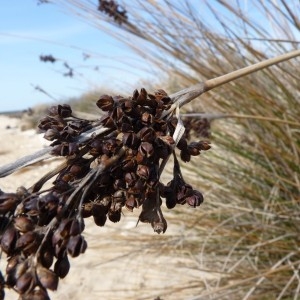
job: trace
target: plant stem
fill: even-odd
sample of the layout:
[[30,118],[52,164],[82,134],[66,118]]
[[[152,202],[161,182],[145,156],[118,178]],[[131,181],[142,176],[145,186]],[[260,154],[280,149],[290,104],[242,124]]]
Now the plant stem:
[[296,57],[300,55],[300,50],[295,50],[276,57],[268,59],[252,65],[243,68],[232,72],[197,84],[193,86],[170,95],[170,97],[174,102],[178,102],[179,108],[188,103],[196,98],[202,94],[217,87],[234,80],[250,74],[256,72],[265,68]]

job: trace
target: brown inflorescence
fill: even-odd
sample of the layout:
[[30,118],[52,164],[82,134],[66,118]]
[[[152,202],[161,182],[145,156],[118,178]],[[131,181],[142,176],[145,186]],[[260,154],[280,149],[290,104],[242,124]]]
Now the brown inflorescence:
[[[174,134],[179,122],[172,101],[164,91],[160,90],[152,95],[142,88],[140,92],[136,90],[131,97],[112,96],[106,95],[101,96],[95,105],[105,114],[97,120],[86,120],[75,117],[70,106],[65,104],[51,107],[47,115],[41,119],[38,126],[44,133],[44,137],[52,142],[52,155],[65,157],[65,163],[49,176],[44,177],[28,189],[21,187],[14,193],[0,192],[1,249],[7,254],[8,260],[5,278],[0,277],[1,294],[4,285],[20,294],[20,299],[49,299],[47,289],[56,290],[59,278],[63,278],[68,274],[70,267],[68,256],[75,257],[86,251],[87,244],[82,234],[84,230],[84,218],[92,217],[97,226],[104,226],[107,221],[119,222],[124,208],[132,211],[137,208],[141,208],[139,222],[150,223],[156,233],[165,233],[167,224],[160,207],[164,201],[169,210],[178,204],[198,207],[203,201],[203,195],[184,180],[176,154],[178,152],[181,159],[186,162],[210,147],[208,141],[188,142],[184,134],[176,144]],[[161,169],[172,154],[174,158],[173,179],[165,185],[160,181]],[[51,189],[41,190],[45,182],[56,175]]]
[[106,14],[110,17],[114,19],[114,21],[121,25],[122,23],[128,19],[127,15],[127,11],[118,4],[117,3],[116,1],[110,0],[99,0],[98,10]]

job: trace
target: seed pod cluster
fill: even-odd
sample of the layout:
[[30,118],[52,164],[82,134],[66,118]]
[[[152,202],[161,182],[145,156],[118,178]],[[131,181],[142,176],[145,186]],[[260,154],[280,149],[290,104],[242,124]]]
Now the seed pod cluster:
[[110,17],[114,19],[114,21],[121,25],[124,21],[128,19],[127,15],[127,11],[120,6],[116,1],[110,0],[99,0],[98,10],[106,14]]
[[[102,111],[102,116],[95,120],[80,119],[74,116],[69,105],[59,105],[51,108],[46,116],[40,120],[39,127],[44,133],[44,137],[52,142],[52,155],[65,157],[65,163],[39,180],[36,184],[27,189],[23,187],[19,188],[16,193],[5,193],[0,190],[1,249],[7,254],[8,258],[5,280],[5,285],[19,293],[22,299],[49,299],[47,289],[56,290],[59,280],[68,274],[70,267],[69,256],[76,257],[86,250],[87,244],[83,236],[85,218],[92,217],[96,226],[104,226],[107,220],[119,222],[124,208],[130,211],[140,207],[139,221],[149,223],[156,233],[166,232],[167,224],[160,207],[164,201],[169,209],[179,205],[199,206],[203,201],[203,196],[184,180],[177,157],[186,162],[210,147],[208,141],[189,142],[184,134],[176,144],[174,137],[178,123],[171,100],[163,90],[158,90],[152,95],[142,88],[139,93],[136,89],[131,97],[112,96],[106,95],[101,96],[95,105]],[[172,154],[174,158],[173,178],[167,185],[161,182],[160,177],[164,164]],[[42,191],[43,184],[55,176],[52,187]]]
[[206,118],[198,118],[188,117],[184,119],[185,131],[185,135],[187,139],[190,139],[192,135],[193,134],[198,137],[205,138],[210,138],[210,121]]

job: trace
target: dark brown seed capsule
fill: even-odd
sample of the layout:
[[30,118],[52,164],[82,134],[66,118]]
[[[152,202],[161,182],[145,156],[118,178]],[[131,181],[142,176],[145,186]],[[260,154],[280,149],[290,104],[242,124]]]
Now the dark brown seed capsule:
[[32,281],[33,281],[32,272],[30,271],[28,271],[23,274],[17,279],[16,285],[15,287],[18,293],[23,294],[27,292],[28,292],[31,287]]
[[162,215],[162,219],[158,221],[156,220],[155,220],[151,223],[153,230],[159,234],[161,233],[165,233],[165,232],[167,229],[167,223],[164,217]]
[[182,138],[181,138],[178,143],[177,146],[178,149],[181,150],[185,150],[183,151],[187,150],[187,146],[188,147],[186,139]]
[[127,132],[133,132],[133,126],[131,124],[127,123],[122,123],[121,127],[121,131],[124,133]]
[[52,271],[39,265],[37,268],[36,273],[37,276],[39,281],[41,284],[45,289],[56,290],[58,285],[58,276]]
[[132,212],[135,207],[137,207],[136,199],[135,199],[134,195],[129,195],[126,200],[125,205],[125,206],[128,210]]
[[6,285],[9,287],[13,287],[16,283],[17,278],[16,275],[17,267],[20,265],[19,256],[18,254],[17,256],[11,257],[8,261],[6,268]]
[[114,222],[115,223],[119,222],[121,218],[121,211],[109,211],[108,216],[110,221]]
[[30,231],[32,231],[34,228],[34,224],[32,220],[28,217],[24,216],[20,216],[16,218],[15,217],[14,224],[15,228],[19,231],[23,233]]
[[14,250],[17,238],[18,237],[16,229],[12,226],[9,226],[5,231],[1,239],[1,248],[6,254],[10,255]]
[[93,216],[94,220],[94,221],[96,225],[101,227],[105,225],[107,218],[107,216],[105,215],[96,215],[98,216]]
[[83,218],[87,218],[92,216],[92,211],[93,203],[91,202],[89,203],[87,203],[83,204],[82,211],[81,209],[81,214]]
[[120,107],[115,107],[112,112],[111,116],[114,121],[118,123],[119,122],[121,121],[124,114],[122,108]]
[[37,238],[37,233],[32,231],[25,233],[19,237],[16,243],[16,248],[27,252],[27,253],[31,253],[38,247]]
[[65,118],[70,117],[72,114],[72,110],[70,106],[71,105],[65,104],[61,105],[58,105],[57,108],[57,112],[60,117]]
[[60,137],[60,134],[58,130],[53,128],[49,128],[51,129],[48,129],[44,135],[44,138],[50,141],[54,141],[52,140],[56,139]]
[[17,205],[19,201],[18,202],[18,198],[16,194],[10,193],[9,194],[3,193],[4,194],[0,195],[0,214],[5,214],[10,211],[13,211]]
[[50,299],[46,291],[40,288],[36,288],[36,289],[27,294],[23,295],[21,300],[50,300]]
[[156,137],[156,134],[153,128],[144,126],[137,134],[141,141],[146,142],[152,143]]
[[168,96],[166,92],[162,89],[157,89],[154,93],[154,94],[156,98],[156,100],[160,101],[163,97],[167,97]]
[[124,178],[126,182],[128,185],[129,186],[133,186],[136,182],[138,178],[136,174],[133,172],[129,172],[125,174]]
[[147,92],[143,87],[140,91],[140,93],[139,93],[136,91],[135,90],[133,97],[135,98],[136,96],[136,100],[139,105],[144,105],[146,103],[147,99]]
[[114,189],[117,190],[122,189],[126,189],[126,183],[124,179],[116,179],[113,184]]
[[102,95],[98,101],[97,100],[96,105],[103,111],[111,111],[113,109],[114,105],[114,101],[112,97],[108,95]]
[[199,142],[200,146],[199,145],[200,149],[205,151],[210,149],[212,147],[208,144],[210,143],[206,141],[201,141]]
[[198,206],[202,203],[204,199],[202,193],[198,192],[200,191],[194,190],[193,191],[193,195],[186,198],[186,203],[191,206],[194,207]]
[[114,205],[119,204],[117,205],[122,205],[124,203],[125,197],[125,192],[123,190],[120,190],[116,191],[113,195],[113,201]]
[[131,132],[125,132],[123,135],[122,141],[124,145],[130,148],[135,149],[138,147],[140,141],[139,140],[136,134]]
[[149,112],[144,112],[141,117],[141,120],[142,124],[146,125],[150,125],[152,124],[154,119],[152,114],[147,113]]
[[6,273],[8,274],[12,272],[15,272],[16,266],[19,264],[20,260],[20,259],[19,255],[15,255],[17,256],[13,256],[8,259],[8,262],[6,266]]
[[51,246],[49,244],[49,247],[41,251],[40,260],[41,264],[46,268],[50,268],[53,262],[54,256]]
[[59,226],[57,230],[62,238],[64,238],[70,235],[70,230],[72,223],[73,220],[71,219],[63,219],[62,221],[61,219]]
[[[93,203],[92,212],[92,213],[94,217],[106,215],[107,214],[110,207],[111,201],[111,197],[107,196],[105,197],[99,201]],[[121,193],[117,193],[116,191],[116,197],[121,196],[119,197],[123,197],[123,194]]]
[[69,234],[74,236],[80,234],[84,229],[84,224],[81,220],[77,219],[74,219],[71,224],[71,225],[70,229]]
[[147,180],[148,179],[150,174],[149,167],[145,165],[138,165],[137,170],[137,172],[136,172],[139,177],[145,180]]
[[84,242],[85,242],[83,237],[80,235],[76,235],[78,236],[71,236],[68,242],[67,247],[68,253],[73,257],[77,257],[79,254],[84,252],[85,250]]
[[147,142],[142,142],[138,150],[140,154],[141,153],[144,156],[148,158],[152,156],[154,153],[154,149],[152,144]]
[[110,116],[105,116],[100,119],[102,125],[107,128],[115,128],[115,124],[114,119]]
[[148,160],[149,159],[140,152],[138,152],[136,156],[136,163],[139,164],[146,164]]
[[68,273],[70,269],[70,265],[67,254],[66,256],[65,254],[62,258],[58,258],[54,265],[54,271],[60,278],[64,278]]
[[187,162],[189,162],[191,158],[191,156],[188,151],[189,150],[182,150],[180,153],[180,159],[181,157],[182,161]]

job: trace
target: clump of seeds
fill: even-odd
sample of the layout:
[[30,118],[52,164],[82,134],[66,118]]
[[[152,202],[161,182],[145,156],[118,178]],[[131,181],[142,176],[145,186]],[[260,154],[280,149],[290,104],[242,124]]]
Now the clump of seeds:
[[[163,90],[158,90],[152,95],[142,88],[139,93],[136,89],[131,97],[102,95],[96,104],[105,113],[100,119],[86,120],[75,117],[69,105],[59,105],[50,108],[47,116],[40,120],[38,127],[45,133],[44,137],[52,142],[51,155],[65,157],[65,162],[54,170],[50,172],[28,189],[21,187],[14,193],[0,192],[1,249],[5,252],[8,258],[5,276],[0,275],[0,299],[4,298],[4,287],[12,288],[20,295],[20,299],[49,299],[47,290],[57,290],[59,278],[63,278],[68,274],[70,266],[68,256],[75,257],[86,251],[87,244],[82,234],[84,230],[84,218],[92,217],[97,226],[104,226],[107,221],[116,222],[120,221],[124,207],[130,211],[136,208],[142,208],[138,221],[150,224],[156,233],[165,233],[167,224],[160,207],[164,201],[169,209],[173,208],[178,204],[186,204],[192,207],[199,206],[203,201],[203,195],[184,180],[177,157],[177,152],[183,162],[189,162],[192,156],[198,156],[202,150],[210,149],[208,141],[189,142],[186,135],[180,134],[181,121],[175,105]],[[172,154],[174,158],[173,179],[165,185],[159,179],[166,163]],[[41,189],[50,178],[54,178],[52,187],[45,190]]]

